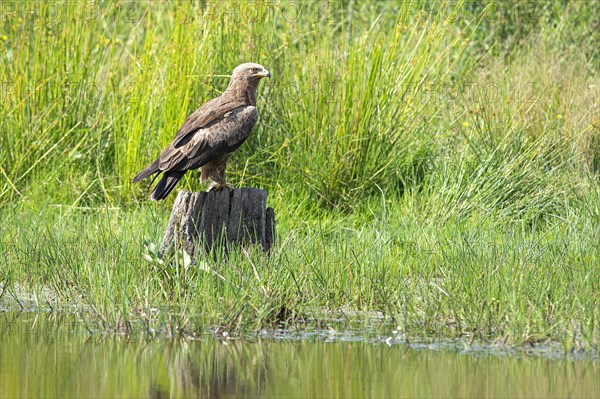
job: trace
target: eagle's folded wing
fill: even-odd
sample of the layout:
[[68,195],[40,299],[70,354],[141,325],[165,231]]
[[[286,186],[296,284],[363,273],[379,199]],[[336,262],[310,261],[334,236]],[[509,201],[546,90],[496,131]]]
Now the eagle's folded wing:
[[199,168],[217,156],[222,154],[231,152],[238,148],[248,137],[258,118],[257,108],[253,106],[239,106],[225,113],[218,118],[213,120],[205,127],[189,131],[186,135],[184,140],[175,141],[160,154],[159,161],[160,170],[167,171],[181,171]]
[[187,143],[195,133],[197,131],[218,122],[227,113],[246,104],[239,101],[232,101],[226,96],[221,96],[207,102],[189,116],[180,128],[171,144],[174,147],[178,147]]

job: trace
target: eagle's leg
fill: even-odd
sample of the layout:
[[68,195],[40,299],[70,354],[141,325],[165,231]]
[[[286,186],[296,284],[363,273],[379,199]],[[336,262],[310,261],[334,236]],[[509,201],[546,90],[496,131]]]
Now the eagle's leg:
[[202,177],[202,182],[205,183],[209,180],[211,180],[211,183],[207,191],[214,191],[219,190],[224,188],[231,189],[233,188],[230,185],[226,183],[226,178],[225,174],[226,164],[228,158],[228,154],[222,154],[209,162],[203,166],[201,170]]

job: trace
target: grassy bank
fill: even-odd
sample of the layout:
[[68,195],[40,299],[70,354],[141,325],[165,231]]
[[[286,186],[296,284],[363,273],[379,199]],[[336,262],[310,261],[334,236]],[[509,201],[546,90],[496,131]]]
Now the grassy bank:
[[[380,311],[403,328],[405,335],[474,336],[516,343],[550,339],[563,342],[565,348],[597,349],[599,337],[600,167],[598,36],[598,2],[523,3],[519,5],[442,3],[434,9],[425,2],[235,3],[97,3],[50,3],[35,14],[17,6],[0,24],[0,77],[3,83],[0,135],[0,213],[2,217],[0,281],[6,299],[24,289],[52,302],[87,305],[107,328],[137,322],[148,328],[181,325],[194,332],[209,324],[244,330],[310,319],[325,320],[326,311]],[[266,188],[278,219],[279,244],[269,259],[251,251],[187,268],[179,258],[156,262],[147,245],[159,243],[173,200],[158,204],[147,201],[146,186],[131,186],[131,177],[158,154],[190,111],[225,88],[231,67],[251,59],[270,68],[273,78],[259,87],[260,121],[248,142],[236,153],[228,170],[233,185]],[[199,189],[196,175],[190,175],[181,188]]]
[[[5,238],[8,252],[3,284],[21,291],[24,283],[30,296],[38,297],[41,305],[61,308],[60,303],[77,303],[91,309],[104,328],[163,329],[167,326],[186,326],[187,333],[200,330],[210,324],[228,329],[245,331],[271,327],[275,322],[297,327],[309,319],[320,321],[323,328],[337,324],[329,320],[333,317],[345,319],[352,328],[364,328],[357,321],[368,317],[354,311],[379,311],[388,318],[385,322],[401,326],[406,337],[465,337],[507,341],[512,343],[560,340],[567,349],[597,345],[598,283],[600,276],[597,227],[585,218],[566,221],[558,219],[546,226],[504,225],[497,216],[477,217],[443,223],[423,222],[412,215],[412,201],[382,199],[386,206],[372,202],[361,218],[334,214],[316,221],[278,203],[280,243],[270,257],[254,252],[233,253],[228,259],[208,260],[192,267],[177,258],[166,264],[150,263],[141,254],[152,255],[143,242],[160,243],[166,214],[144,206],[128,209],[110,208],[87,211],[63,209],[34,219],[9,218],[12,238]],[[9,300],[12,293],[3,292]]]

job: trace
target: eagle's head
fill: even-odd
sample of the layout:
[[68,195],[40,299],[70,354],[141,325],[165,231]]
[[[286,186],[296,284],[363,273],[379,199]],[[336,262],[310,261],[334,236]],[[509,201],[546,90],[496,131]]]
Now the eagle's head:
[[246,102],[251,105],[256,105],[256,93],[259,81],[264,77],[270,77],[270,72],[261,65],[254,63],[245,63],[236,67],[233,71],[229,85],[224,95]]
[[270,72],[266,68],[259,64],[253,63],[245,63],[236,67],[233,71],[231,80],[244,80],[250,83],[257,84],[260,79],[265,77],[270,78]]

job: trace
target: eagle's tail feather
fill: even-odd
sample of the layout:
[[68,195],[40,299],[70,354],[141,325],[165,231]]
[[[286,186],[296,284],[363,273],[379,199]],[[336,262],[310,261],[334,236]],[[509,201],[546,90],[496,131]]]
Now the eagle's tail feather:
[[144,169],[138,174],[134,177],[133,182],[134,183],[136,183],[145,178],[153,174],[160,172],[159,165],[159,159],[157,159],[150,165]]
[[153,190],[150,197],[153,200],[161,200],[166,198],[170,192],[174,189],[176,185],[186,172],[184,171],[169,171],[164,174]]

